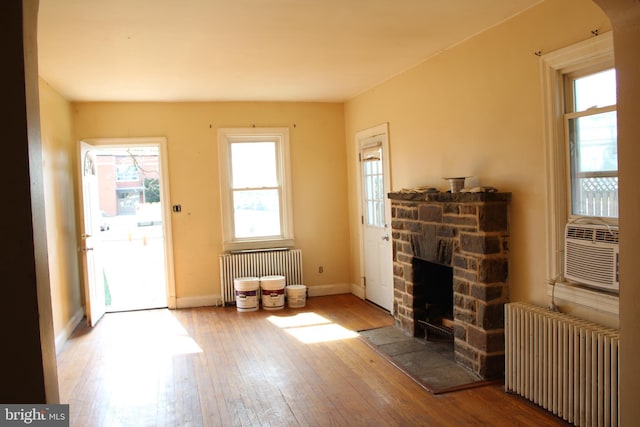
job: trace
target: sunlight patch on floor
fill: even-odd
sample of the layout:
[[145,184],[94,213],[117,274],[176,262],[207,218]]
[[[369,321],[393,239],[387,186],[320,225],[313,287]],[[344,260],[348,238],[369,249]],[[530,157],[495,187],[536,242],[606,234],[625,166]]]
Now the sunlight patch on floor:
[[163,352],[168,356],[172,356],[188,354],[203,353],[202,349],[183,326],[178,319],[176,319],[170,311],[166,310],[165,323],[163,330],[165,339],[163,341],[162,337],[158,337],[157,341],[159,342],[158,349],[159,352]]
[[146,360],[147,357],[153,360],[163,357],[170,357],[188,354],[203,353],[202,349],[176,317],[168,309],[107,314],[106,322],[103,326],[124,331],[111,344],[107,353],[109,357]]
[[273,324],[281,328],[301,342],[307,344],[334,341],[359,337],[357,333],[332,322],[324,317],[312,312],[300,313],[293,316],[271,316],[267,318]]
[[203,352],[201,347],[177,318],[167,309],[157,310],[139,311],[107,314],[98,326],[118,332],[110,334],[109,343],[101,352],[102,366],[100,376],[100,387],[109,391],[111,405],[118,408],[131,408],[137,406],[152,405],[156,400],[159,387],[172,387],[173,379],[173,368],[176,360]]
[[333,323],[324,317],[312,312],[304,312],[306,313],[301,313],[291,316],[278,316],[272,315],[266,319],[280,328],[295,328],[299,327]]

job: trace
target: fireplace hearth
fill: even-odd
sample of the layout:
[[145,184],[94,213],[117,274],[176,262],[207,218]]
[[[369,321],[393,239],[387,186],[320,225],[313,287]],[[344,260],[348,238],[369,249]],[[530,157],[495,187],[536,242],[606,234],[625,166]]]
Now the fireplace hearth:
[[[504,306],[509,297],[507,281],[508,277],[509,209],[511,194],[494,192],[478,193],[421,192],[391,192],[394,275],[394,303],[393,312],[396,326],[412,336],[425,336],[438,332],[452,335],[456,362],[486,379],[501,377],[504,373]],[[451,283],[444,286],[441,277],[434,286],[432,279],[449,270]],[[451,299],[451,310],[443,308],[450,303],[446,300]]]

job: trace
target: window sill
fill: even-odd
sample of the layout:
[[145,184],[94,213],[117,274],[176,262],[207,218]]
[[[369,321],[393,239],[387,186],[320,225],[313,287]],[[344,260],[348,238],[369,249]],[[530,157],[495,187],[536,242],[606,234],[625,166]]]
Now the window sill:
[[225,242],[223,245],[223,250],[226,252],[238,251],[257,250],[263,250],[283,248],[292,248],[296,245],[293,239],[279,239],[277,240],[260,241],[244,242]]
[[554,285],[547,285],[547,295],[555,299],[553,300],[571,303],[599,311],[611,315],[619,315],[619,296],[586,288],[563,282],[556,282],[554,291]]

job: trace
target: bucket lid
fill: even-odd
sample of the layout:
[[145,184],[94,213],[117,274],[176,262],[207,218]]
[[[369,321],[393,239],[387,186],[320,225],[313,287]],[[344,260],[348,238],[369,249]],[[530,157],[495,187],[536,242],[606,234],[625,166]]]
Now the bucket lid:
[[234,283],[238,283],[253,282],[259,281],[259,278],[257,277],[237,277],[239,278],[234,278]]
[[280,280],[284,280],[285,278],[285,276],[281,275],[271,275],[267,276],[264,276],[260,277],[260,280],[263,281]]
[[288,285],[286,288],[290,290],[301,290],[306,289],[306,286],[301,284],[295,284],[291,285]]
[[235,290],[242,291],[253,291],[258,289],[259,285],[259,279],[254,277],[245,277],[243,278],[238,278],[234,279],[234,286]]
[[286,284],[286,280],[285,276],[273,275],[271,276],[264,276],[260,278],[260,282],[262,287],[271,287],[275,286],[279,288],[283,288]]

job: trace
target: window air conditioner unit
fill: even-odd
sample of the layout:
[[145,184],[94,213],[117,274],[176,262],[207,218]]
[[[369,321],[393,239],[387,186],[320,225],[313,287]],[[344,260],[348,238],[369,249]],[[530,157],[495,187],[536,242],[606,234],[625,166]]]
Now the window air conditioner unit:
[[564,276],[570,281],[596,288],[615,292],[619,292],[618,265],[619,243],[619,228],[614,226],[583,224],[567,224],[565,233]]

